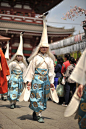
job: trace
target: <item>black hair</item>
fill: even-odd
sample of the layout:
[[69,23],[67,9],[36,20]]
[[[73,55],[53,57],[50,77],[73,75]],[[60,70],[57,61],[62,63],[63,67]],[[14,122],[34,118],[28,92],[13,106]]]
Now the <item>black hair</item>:
[[75,64],[76,62],[74,58],[72,57],[70,57],[69,62],[70,60],[71,64]]
[[55,56],[55,59],[57,59],[57,55],[53,55]]
[[57,59],[57,63],[62,65],[63,63],[64,62],[62,57],[60,56],[58,56]]
[[65,59],[66,57],[68,61],[69,60],[71,56],[70,57],[70,53],[67,53],[64,55]]

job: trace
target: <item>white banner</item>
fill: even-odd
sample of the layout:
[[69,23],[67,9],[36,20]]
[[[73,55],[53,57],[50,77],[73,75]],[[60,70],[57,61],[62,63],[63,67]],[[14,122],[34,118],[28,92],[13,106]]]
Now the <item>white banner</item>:
[[73,45],[62,48],[57,49],[55,50],[51,50],[52,53],[58,55],[66,54],[67,53],[71,53],[77,51],[81,51],[79,50],[83,51],[86,47],[86,42],[80,42],[82,43],[73,44]]

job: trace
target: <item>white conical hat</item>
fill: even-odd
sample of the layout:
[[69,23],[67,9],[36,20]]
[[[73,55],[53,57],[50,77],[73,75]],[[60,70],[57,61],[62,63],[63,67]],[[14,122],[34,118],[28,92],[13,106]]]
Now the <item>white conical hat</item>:
[[8,59],[9,59],[9,41],[7,41],[7,46],[5,54],[5,58]]
[[15,60],[17,55],[19,55],[23,56],[23,60],[22,61],[26,66],[27,68],[27,64],[26,59],[23,54],[23,37],[22,36],[24,32],[21,32],[20,35],[20,43],[16,53],[14,55],[9,62],[10,63]]
[[23,56],[23,39],[22,35],[24,34],[20,33],[20,43],[16,53],[16,55],[20,55]]
[[43,30],[40,42],[39,46],[42,47],[49,47],[48,41],[47,28],[46,21],[44,17],[43,19]]
[[[40,42],[38,46],[36,47],[31,55],[28,59],[29,62],[38,54],[40,47],[49,47],[48,40],[47,31],[46,21],[45,20],[46,16],[43,16],[43,30]],[[54,62],[55,60],[55,58],[53,54],[51,53],[50,48],[49,48],[47,54],[51,57]]]

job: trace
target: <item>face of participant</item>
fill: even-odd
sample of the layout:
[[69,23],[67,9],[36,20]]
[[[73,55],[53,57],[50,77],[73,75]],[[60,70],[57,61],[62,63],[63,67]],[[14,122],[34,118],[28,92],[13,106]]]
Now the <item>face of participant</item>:
[[48,49],[48,47],[40,47],[40,50],[42,54],[43,54],[47,53]]
[[16,58],[18,61],[22,61],[23,57],[21,55],[17,55]]

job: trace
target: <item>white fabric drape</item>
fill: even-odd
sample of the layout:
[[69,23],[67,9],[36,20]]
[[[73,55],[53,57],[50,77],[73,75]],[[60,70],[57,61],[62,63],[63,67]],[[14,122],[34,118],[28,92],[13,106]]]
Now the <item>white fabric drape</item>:
[[33,76],[35,72],[35,69],[43,60],[42,56],[44,56],[45,62],[41,63],[43,64],[38,67],[39,68],[44,69],[48,69],[49,70],[49,74],[47,75],[49,75],[50,83],[54,83],[54,65],[53,60],[47,55],[49,54],[43,54],[45,55],[39,54],[37,55],[36,55],[30,63],[28,67],[25,75],[24,76],[24,82],[28,82],[26,81],[32,82]]
[[17,60],[14,61],[9,64],[9,66],[10,74],[8,78],[9,79],[11,75],[11,71],[14,70],[18,71],[22,70],[23,74],[23,78],[26,72],[26,68],[25,64],[21,61],[18,62]]
[[85,85],[86,83],[86,49],[85,49],[78,62],[71,75],[70,74],[70,78],[80,84]]

